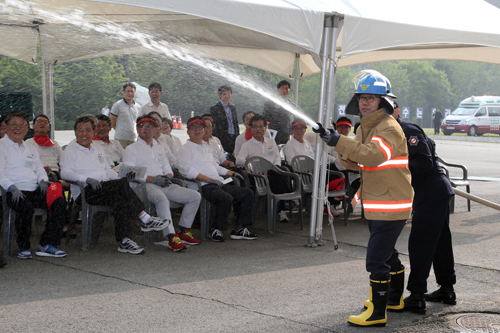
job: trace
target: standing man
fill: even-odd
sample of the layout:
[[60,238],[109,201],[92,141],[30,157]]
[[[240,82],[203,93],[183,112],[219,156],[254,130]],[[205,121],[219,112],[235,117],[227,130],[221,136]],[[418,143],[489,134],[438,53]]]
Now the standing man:
[[[276,144],[286,144],[290,137],[291,125],[293,118],[291,114],[287,110],[281,106],[271,101],[269,101],[264,104],[263,114],[269,122],[269,129],[276,130],[277,134],[275,138]],[[285,103],[292,105],[295,105],[288,97],[290,92],[291,84],[286,80],[281,80],[277,85],[278,93]]]
[[437,108],[434,113],[434,117],[433,121],[434,125],[434,133],[435,135],[439,135],[440,131],[440,127],[443,119],[443,115],[440,110],[441,109]]
[[[170,209],[170,200],[184,205],[179,223],[179,230],[177,234],[172,223],[162,230],[164,237],[169,241],[168,248],[175,252],[183,250],[187,248],[185,244],[190,245],[197,245],[201,242],[194,238],[190,232],[189,232],[201,200],[201,195],[196,191],[182,187],[172,183],[173,172],[162,146],[153,138],[158,131],[159,125],[154,119],[147,116],[138,117],[137,126],[139,137],[137,142],[127,147],[123,160],[126,165],[147,167],[147,171],[145,177],[141,180],[146,183],[147,198],[151,203],[155,204],[156,210],[161,219],[172,221]],[[142,187],[137,184],[132,184],[134,190],[139,197],[142,195]]]
[[114,138],[119,141],[124,149],[135,141],[137,137],[136,127],[135,125],[139,110],[140,105],[134,101],[136,89],[135,85],[131,83],[126,83],[123,87],[123,94],[124,98],[114,104],[110,112],[111,125],[115,132]]
[[[3,118],[6,124],[6,134],[0,141],[0,184],[7,192],[7,204],[16,212],[15,227],[17,236],[18,252],[17,257],[21,259],[32,259],[30,244],[32,218],[35,208],[43,208],[48,211],[45,229],[41,237],[37,248],[36,256],[65,257],[67,253],[56,248],[60,243],[63,231],[63,226],[66,219],[66,201],[62,195],[62,186],[58,183],[50,184],[45,170],[40,160],[38,152],[34,146],[23,141],[29,127],[27,114],[20,111],[9,111]],[[47,199],[47,193],[55,194],[54,186],[59,185],[59,195],[51,204]]]
[[103,108],[102,107],[101,114],[109,117],[110,109],[109,111],[108,105],[104,105],[106,106]]
[[[449,205],[450,199],[454,194],[451,184],[439,164],[434,141],[427,136],[419,126],[411,122],[403,121],[399,118],[399,109],[396,108],[394,115],[404,132],[406,137],[409,155],[409,167],[412,177],[412,185],[415,192],[411,232],[408,246],[411,270],[407,288],[412,294],[404,299],[404,310],[425,314],[426,310],[426,300],[434,302],[441,302],[452,305],[456,305],[456,297],[453,286],[456,282],[451,232],[449,226]],[[431,265],[433,265],[437,282],[441,287],[435,292],[423,295],[427,292],[427,279],[430,273]],[[404,274],[401,282],[404,284]]]
[[228,218],[233,202],[236,206],[234,210],[236,215],[234,228],[231,232],[231,239],[240,240],[253,240],[257,238],[257,235],[250,232],[247,227],[252,225],[254,194],[250,189],[230,184],[223,184],[223,176],[239,177],[242,180],[240,175],[221,166],[216,162],[211,152],[209,145],[203,143],[203,138],[205,133],[206,123],[199,117],[194,117],[189,119],[187,126],[188,130],[189,140],[180,149],[177,155],[179,166],[179,171],[185,178],[200,180],[202,187],[202,196],[207,200],[215,205],[215,218],[210,231],[210,236],[213,241],[218,242],[225,242],[223,231],[228,229]]
[[[392,116],[394,107],[390,98],[394,98],[389,80],[378,72],[371,70],[363,70],[356,75],[355,80],[356,92],[347,107],[346,113],[361,116],[361,128],[354,139],[341,135],[333,129],[329,129],[331,133],[321,134],[321,138],[330,146],[335,146],[341,162],[347,169],[360,170],[361,179],[360,198],[370,230],[370,237],[367,248],[366,268],[370,275],[370,298],[365,304],[367,308],[362,314],[349,317],[348,324],[355,326],[386,326],[388,298],[392,275],[404,269],[399,259],[395,246],[397,239],[411,214],[413,195],[410,172],[408,168],[408,152],[404,134],[400,126]],[[400,295],[394,297],[399,299]]]
[[161,118],[167,117],[165,118],[171,119],[171,117],[168,106],[160,101],[160,97],[162,96],[162,86],[158,83],[155,82],[150,84],[148,88],[149,90],[149,94],[151,101],[140,107],[138,117],[142,116],[147,115],[151,112],[157,112]]
[[210,113],[214,120],[215,129],[213,135],[220,140],[223,148],[227,153],[233,154],[235,145],[235,140],[240,133],[235,105],[230,103],[232,96],[232,88],[227,85],[223,85],[218,88],[218,93],[221,100],[210,108]]

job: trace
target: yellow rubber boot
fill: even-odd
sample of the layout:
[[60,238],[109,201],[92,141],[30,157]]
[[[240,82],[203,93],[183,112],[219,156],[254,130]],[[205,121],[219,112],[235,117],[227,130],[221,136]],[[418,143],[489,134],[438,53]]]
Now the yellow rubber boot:
[[369,301],[365,302],[366,307],[366,311],[359,315],[355,316],[350,316],[348,319],[348,323],[353,326],[362,326],[360,327],[369,326],[384,327],[387,320],[387,305],[390,280],[384,281],[376,281],[370,279],[370,286]]
[[[404,312],[404,302],[403,298],[404,290],[404,267],[403,265],[400,271],[394,272],[390,272],[391,276],[391,280],[389,290],[389,296],[388,300],[387,311],[394,312]],[[364,308],[367,309],[369,304],[370,300],[366,300],[364,304]]]

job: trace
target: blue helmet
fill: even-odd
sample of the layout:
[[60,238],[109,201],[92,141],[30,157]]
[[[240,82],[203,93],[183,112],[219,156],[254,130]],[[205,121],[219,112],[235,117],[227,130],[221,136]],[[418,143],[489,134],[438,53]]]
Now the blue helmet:
[[392,98],[397,98],[392,93],[392,88],[389,80],[384,76],[378,72],[373,70],[363,70],[358,73],[353,80],[356,90],[355,94],[372,94],[384,96],[388,96]]
[[380,105],[389,115],[393,114],[394,110],[392,99],[396,99],[396,96],[392,94],[392,88],[389,80],[385,76],[374,70],[363,70],[356,74],[356,75],[353,79],[356,91],[353,97],[346,108],[346,114],[359,115],[359,107],[356,95],[363,94],[368,94],[379,95],[382,99]]

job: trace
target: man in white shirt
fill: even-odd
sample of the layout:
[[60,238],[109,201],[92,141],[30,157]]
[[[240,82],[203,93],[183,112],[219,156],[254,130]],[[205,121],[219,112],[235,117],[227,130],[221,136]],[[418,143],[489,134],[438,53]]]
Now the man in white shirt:
[[[116,240],[121,243],[118,248],[119,252],[135,254],[141,254],[145,251],[129,238],[134,224],[134,217],[139,217],[142,222],[141,227],[142,231],[159,231],[167,227],[172,222],[148,215],[144,210],[143,204],[129,185],[126,178],[118,178],[118,174],[112,170],[107,162],[105,153],[101,146],[93,144],[95,125],[89,117],[81,117],[76,120],[74,128],[76,140],[72,145],[66,148],[61,159],[61,175],[63,179],[85,183],[85,196],[88,203],[92,205],[105,205],[114,207],[115,232]],[[79,201],[80,189],[77,185],[71,185],[72,194],[75,200]]]
[[[267,129],[267,119],[262,115],[256,115],[250,119],[250,126],[252,131],[253,137],[244,144],[236,158],[236,165],[241,166],[245,166],[245,162],[249,157],[258,156],[262,157],[268,160],[279,168],[281,168],[281,159],[278,147],[273,139],[264,137],[264,135]],[[292,192],[290,185],[286,177],[278,174],[271,170],[269,180],[270,186],[274,194],[279,194]],[[284,209],[284,201],[280,201],[278,207],[279,215],[278,220],[281,222],[288,222],[288,218]]]
[[193,117],[188,121],[187,130],[190,139],[181,147],[177,155],[180,173],[186,178],[199,180],[202,185],[202,194],[205,199],[215,205],[215,217],[210,234],[211,240],[222,243],[225,239],[222,232],[228,228],[227,221],[233,202],[236,204],[235,211],[236,216],[234,229],[231,233],[231,239],[243,239],[252,240],[258,237],[249,231],[246,227],[252,224],[254,194],[250,189],[229,184],[223,184],[223,176],[242,177],[237,173],[226,169],[215,162],[209,145],[203,144],[203,138],[205,133],[206,123],[199,117]]
[[131,83],[126,83],[123,87],[123,92],[124,98],[116,102],[112,107],[110,112],[110,116],[112,127],[115,131],[114,139],[119,141],[124,149],[125,148],[136,140],[137,136],[136,129],[136,120],[138,116],[140,105],[134,101],[136,89],[135,85]]
[[284,148],[284,154],[287,162],[291,167],[293,158],[298,155],[303,155],[308,156],[314,159],[314,152],[312,148],[310,143],[306,140],[304,140],[304,137],[307,127],[304,122],[299,121],[295,121],[292,125],[291,130],[292,138],[289,140]]
[[109,111],[108,105],[104,105],[106,106],[103,108],[102,107],[101,114],[109,117],[110,109]]
[[[28,114],[18,111],[9,111],[4,118],[6,125],[6,134],[0,141],[0,184],[7,192],[8,206],[16,212],[15,227],[17,235],[18,253],[18,258],[25,259],[31,259],[30,241],[32,218],[35,208],[43,208],[48,211],[46,225],[37,248],[36,256],[65,257],[67,253],[56,248],[60,244],[64,223],[66,219],[66,202],[62,194],[62,188],[59,183],[49,184],[47,174],[40,160],[38,152],[34,146],[23,141],[29,127]],[[55,200],[48,205],[48,198],[47,194],[49,190],[51,197],[59,184],[59,195],[54,196]]]
[[[245,132],[242,133],[236,138],[235,143],[234,156],[237,156],[240,150],[242,145],[246,142],[251,139],[253,135],[249,124],[251,118],[256,115],[254,111],[249,111],[245,113],[244,113],[242,117],[243,122],[246,128]],[[271,134],[268,129],[267,129],[264,135],[264,136],[268,138],[272,138]]]
[[106,155],[107,161],[111,168],[113,168],[118,165],[122,163],[123,153],[124,155],[124,149],[118,140],[114,140],[109,138],[109,133],[111,130],[111,119],[104,115],[97,115],[98,123],[96,129],[96,133],[93,139],[93,143],[102,147]]
[[222,166],[227,168],[231,168],[235,167],[235,164],[227,159],[222,146],[220,140],[212,135],[214,126],[212,120],[204,117],[203,119],[206,124],[205,130],[205,134],[203,138],[203,141],[210,146],[213,155],[216,162]]
[[44,168],[48,175],[50,181],[60,181],[60,169],[59,164],[63,151],[57,141],[49,138],[48,134],[50,131],[50,122],[47,116],[42,114],[35,117],[33,121],[34,137],[27,140],[25,142],[32,144],[37,150]]
[[[159,125],[154,119],[144,116],[137,119],[137,129],[139,136],[138,141],[127,147],[123,158],[124,164],[134,166],[143,166],[147,167],[146,176],[142,179],[146,184],[147,198],[151,203],[155,204],[156,210],[160,218],[172,221],[170,209],[170,201],[185,204],[179,222],[179,232],[176,233],[172,223],[166,228],[162,230],[164,235],[169,241],[168,248],[175,252],[183,250],[187,248],[184,244],[191,245],[197,245],[201,242],[194,238],[189,231],[191,227],[202,197],[198,192],[191,189],[184,188],[172,183],[173,172],[162,146],[153,138],[159,126]],[[137,184],[131,184],[139,198],[142,194],[142,188]]]
[[162,96],[162,86],[158,83],[155,82],[150,84],[148,88],[149,90],[149,94],[151,101],[140,107],[139,112],[139,116],[147,115],[151,112],[157,112],[161,118],[165,117],[171,119],[171,117],[168,106],[160,101],[160,97]]

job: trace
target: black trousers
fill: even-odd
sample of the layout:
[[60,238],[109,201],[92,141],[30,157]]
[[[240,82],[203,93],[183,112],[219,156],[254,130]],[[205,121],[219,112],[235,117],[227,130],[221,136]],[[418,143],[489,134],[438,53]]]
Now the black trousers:
[[399,254],[395,247],[396,242],[405,224],[406,220],[396,220],[392,221],[378,220],[368,220],[370,235],[367,249],[366,264],[366,270],[371,273],[369,279],[386,281],[390,279],[390,272],[400,270],[401,264],[398,255]]
[[96,191],[89,185],[85,187],[85,191],[86,201],[92,205],[101,205],[112,206],[114,210],[115,232],[116,240],[121,241],[122,239],[131,235],[135,220],[138,216],[145,208],[142,202],[131,188],[127,180],[125,178],[119,179],[101,182],[102,188]]
[[[16,212],[15,225],[17,236],[17,244],[21,251],[30,249],[30,242],[32,223],[32,218],[35,208],[42,208],[48,211],[46,195],[38,189],[34,191],[21,191],[25,196],[24,200],[19,200],[16,204],[12,200],[12,193],[8,192],[7,194],[8,206]],[[48,213],[45,228],[38,243],[42,246],[52,245],[57,247],[60,243],[67,212],[66,208],[67,206],[66,201],[63,196],[53,202],[50,210]]]
[[413,213],[411,233],[409,239],[409,254],[411,270],[409,277],[407,288],[409,291],[423,293],[427,292],[427,280],[429,276],[431,265],[433,265],[436,278],[437,284],[442,285],[452,285],[456,283],[456,277],[454,267],[454,258],[453,254],[451,232],[449,226],[449,197],[434,203],[426,203],[415,208]]
[[440,128],[441,124],[439,123],[434,123],[434,134],[439,134],[440,132]]
[[235,203],[236,225],[251,225],[253,220],[254,193],[250,189],[229,184],[226,184],[221,187],[214,184],[207,184],[202,187],[202,194],[204,198],[215,205],[215,218],[212,224],[212,228],[222,230],[228,230],[228,216],[231,210],[231,205]]

